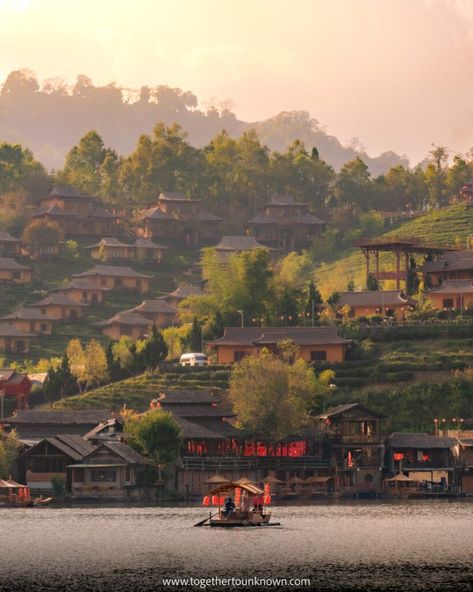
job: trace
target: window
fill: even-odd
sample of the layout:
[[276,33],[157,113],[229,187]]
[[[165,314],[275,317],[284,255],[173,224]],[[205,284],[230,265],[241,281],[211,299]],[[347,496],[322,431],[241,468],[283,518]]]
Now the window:
[[115,278],[114,281],[114,286],[115,288],[119,288],[121,287],[123,283],[121,278]]
[[84,469],[77,468],[75,469],[74,470],[74,481],[83,483],[85,479],[85,473]]
[[116,482],[116,470],[91,470],[91,482]]
[[70,309],[69,318],[72,320],[77,320],[78,316],[77,314],[77,310],[72,309],[71,311]]
[[126,482],[130,482],[131,480],[131,470],[129,466],[128,465],[125,469],[125,480]]
[[15,344],[15,348],[14,346],[15,351],[19,352],[23,352],[26,350],[26,346],[24,341],[20,340],[14,342]]
[[443,308],[448,308],[450,309],[454,307],[454,303],[453,299],[447,298],[448,299],[443,299]]
[[100,285],[103,286],[107,286],[107,278],[102,277],[101,279],[100,277]]
[[142,287],[142,281],[140,280],[136,280],[136,289],[141,291]]
[[19,271],[13,271],[12,274],[12,278],[15,279],[20,279],[21,277],[21,272]]
[[238,362],[244,358],[247,354],[246,352],[242,351],[235,351],[234,354],[234,362]]
[[320,351],[311,351],[310,353],[310,357],[311,361],[323,361],[327,360],[327,352],[324,350]]
[[46,333],[48,329],[48,325],[45,323],[41,323],[40,326],[40,332],[42,333]]

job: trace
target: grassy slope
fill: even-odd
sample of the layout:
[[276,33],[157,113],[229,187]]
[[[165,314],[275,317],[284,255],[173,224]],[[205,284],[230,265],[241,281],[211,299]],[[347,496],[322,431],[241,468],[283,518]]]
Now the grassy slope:
[[[456,205],[441,210],[437,210],[415,219],[404,223],[394,230],[381,235],[385,237],[393,237],[416,238],[425,244],[438,244],[466,248],[468,236],[473,233],[473,208],[469,208],[464,205]],[[320,264],[315,272],[320,291],[325,298],[334,290],[344,291],[349,280],[353,280],[357,288],[365,286],[365,258],[359,249],[354,249],[339,259],[333,262]],[[395,259],[388,254],[380,256],[380,264],[383,265]],[[394,287],[394,282],[386,282],[385,288]]]
[[[107,292],[103,304],[85,308],[83,319],[78,322],[58,323],[53,326],[53,334],[49,336],[42,336],[35,339],[27,357],[34,360],[63,353],[68,340],[74,337],[80,337],[86,340],[94,337],[106,344],[107,340],[101,333],[99,329],[93,326],[94,322],[108,318],[120,311],[140,304],[143,298],[153,298],[165,295],[176,288],[179,283],[191,283],[201,278],[197,266],[199,251],[174,251],[164,263],[148,266],[132,265],[133,269],[153,275],[150,291],[143,297],[137,292],[125,290]],[[0,315],[7,314],[22,305],[27,305],[45,297],[58,287],[70,280],[72,275],[86,270],[101,262],[82,254],[77,259],[58,258],[33,263],[34,271],[34,279],[32,285],[16,286],[3,286],[0,301]],[[8,359],[14,360],[15,356],[10,355]],[[29,260],[26,264],[32,265]]]

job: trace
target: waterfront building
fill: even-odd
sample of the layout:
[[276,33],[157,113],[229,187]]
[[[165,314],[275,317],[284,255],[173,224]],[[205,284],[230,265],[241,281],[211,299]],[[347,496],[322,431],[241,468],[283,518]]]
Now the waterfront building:
[[446,486],[455,484],[456,449],[458,438],[438,436],[424,433],[401,433],[395,432],[386,439],[386,467],[392,474],[403,473],[412,479],[416,479],[420,482],[425,481],[439,483],[444,482]]
[[24,474],[24,482],[33,490],[39,490],[43,493],[53,491],[53,480],[61,480],[66,485],[67,472],[66,467],[70,464],[81,460],[95,449],[94,445],[79,435],[68,434],[48,437],[42,439],[22,454],[18,462],[19,471]]
[[84,272],[72,275],[76,279],[86,279],[93,283],[97,286],[116,290],[123,289],[135,290],[141,293],[149,292],[150,282],[153,276],[137,272],[130,267],[103,265],[97,265],[92,268]]
[[220,226],[222,219],[207,211],[202,209],[200,200],[186,198],[181,192],[162,192],[155,203],[142,213],[142,234],[144,238],[152,239],[156,238],[162,242],[191,247],[215,242],[220,237]]
[[0,283],[8,283],[21,284],[30,283],[32,280],[32,268],[18,263],[13,258],[5,257],[0,257]]
[[343,309],[348,308],[348,317],[353,318],[366,317],[374,315],[380,315],[394,318],[399,321],[404,319],[407,312],[415,307],[416,302],[406,296],[404,292],[400,290],[383,291],[360,291],[340,292],[339,297],[336,303],[337,311],[340,315]]
[[316,417],[319,423],[319,427],[325,439],[324,445],[332,467],[334,468],[336,477],[336,488],[343,493],[351,493],[355,495],[368,494],[376,494],[380,491],[382,484],[382,473],[384,462],[384,437],[381,430],[385,416],[369,409],[359,403],[350,403],[332,407]]
[[[91,452],[75,463],[68,464],[68,488],[75,499],[102,499],[122,501],[129,500],[142,500],[145,494],[145,488],[139,486],[139,476],[146,468],[148,461],[140,454],[125,443],[120,441],[106,441],[101,443]],[[147,493],[155,493],[153,489]]]
[[49,195],[40,200],[40,208],[34,213],[33,218],[54,221],[65,235],[72,236],[116,236],[119,231],[119,216],[104,208],[100,200],[69,186],[55,186]]
[[274,195],[270,202],[264,204],[263,209],[247,222],[250,234],[258,241],[267,246],[287,251],[301,249],[310,247],[315,237],[323,233],[326,227],[326,223],[311,213],[307,203],[296,202],[292,196]]
[[345,359],[346,353],[351,344],[351,341],[338,336],[336,327],[225,327],[224,334],[221,338],[205,343],[210,347],[215,349],[217,353],[217,360],[219,364],[231,364],[239,361],[245,356],[255,354],[264,347],[276,354],[278,345],[281,341],[290,340],[299,346],[299,356],[308,362],[314,363],[323,361],[334,362],[341,362]]

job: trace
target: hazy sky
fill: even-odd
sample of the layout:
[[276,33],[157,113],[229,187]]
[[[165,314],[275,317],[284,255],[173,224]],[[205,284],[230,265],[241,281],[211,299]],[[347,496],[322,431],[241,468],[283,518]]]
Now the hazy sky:
[[211,97],[234,100],[236,114],[244,120],[258,120],[285,110],[305,109],[344,143],[357,135],[372,155],[388,149],[407,154],[413,163],[424,157],[434,142],[460,152],[473,147],[473,0],[69,0],[0,0],[0,81],[13,69],[27,67],[35,71],[41,80],[59,75],[71,83],[77,74],[88,74],[97,85],[114,81],[126,87],[165,84],[193,91],[203,104]]

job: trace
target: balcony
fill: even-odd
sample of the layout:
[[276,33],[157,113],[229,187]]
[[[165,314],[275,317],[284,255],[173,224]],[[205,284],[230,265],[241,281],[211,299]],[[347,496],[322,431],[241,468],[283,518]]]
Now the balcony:
[[430,461],[409,461],[403,460],[401,464],[399,461],[395,462],[395,466],[401,470],[416,470],[420,471],[425,470],[454,470],[454,462],[452,461],[439,459],[435,459]]
[[346,433],[341,433],[332,431],[327,433],[332,440],[335,445],[346,444],[354,445],[359,444],[364,444],[368,443],[377,444],[381,444],[382,440],[381,436],[377,434]]
[[312,470],[326,468],[330,467],[330,461],[311,456],[301,456],[299,457],[183,457],[181,460],[182,471],[195,470],[219,472],[224,471],[274,470]]

